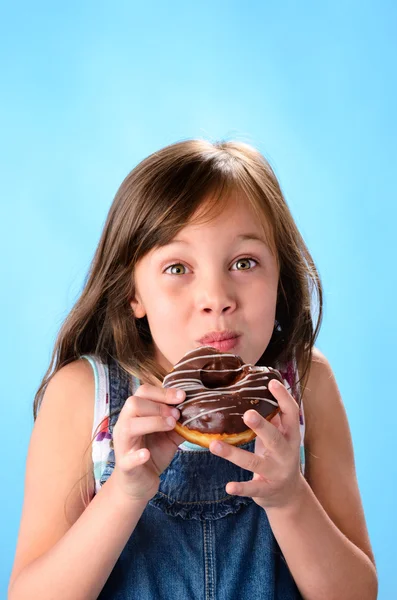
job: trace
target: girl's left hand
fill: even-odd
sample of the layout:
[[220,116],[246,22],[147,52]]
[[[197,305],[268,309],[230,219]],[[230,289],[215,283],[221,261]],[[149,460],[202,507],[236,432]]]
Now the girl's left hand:
[[300,468],[300,445],[299,406],[285,386],[276,380],[272,380],[269,385],[269,389],[279,403],[280,411],[273,420],[275,424],[266,420],[255,410],[246,411],[244,415],[244,421],[257,435],[254,454],[226,443],[220,443],[219,450],[216,445],[220,442],[211,442],[210,449],[212,453],[228,460],[237,465],[254,473],[253,479],[246,482],[229,482],[226,487],[226,492],[234,495],[252,497],[255,502],[263,508],[284,507],[293,503],[302,487],[302,479]]

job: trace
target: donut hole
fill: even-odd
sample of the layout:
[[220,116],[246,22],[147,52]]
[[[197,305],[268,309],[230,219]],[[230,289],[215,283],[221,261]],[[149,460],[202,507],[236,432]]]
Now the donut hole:
[[204,365],[200,372],[200,379],[204,387],[211,389],[226,387],[234,384],[241,378],[242,366],[237,357],[224,357],[220,358],[216,358]]

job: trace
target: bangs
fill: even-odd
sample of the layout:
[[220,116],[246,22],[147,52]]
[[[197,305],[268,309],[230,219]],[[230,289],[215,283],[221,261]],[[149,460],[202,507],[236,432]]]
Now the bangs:
[[240,202],[244,203],[248,210],[252,210],[260,226],[271,251],[278,260],[274,236],[272,216],[265,190],[258,185],[253,177],[239,160],[222,152],[221,155],[201,156],[199,160],[191,160],[178,165],[172,164],[157,179],[152,176],[150,190],[146,190],[148,202],[145,203],[148,208],[147,212],[141,212],[141,224],[134,223],[136,246],[135,263],[151,250],[169,244],[176,235],[187,225],[204,225],[219,217],[231,203]]

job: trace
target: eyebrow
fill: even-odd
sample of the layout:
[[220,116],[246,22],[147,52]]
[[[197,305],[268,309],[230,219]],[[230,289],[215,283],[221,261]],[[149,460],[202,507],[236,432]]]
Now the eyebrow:
[[259,241],[267,245],[267,241],[260,236],[254,233],[250,233],[246,234],[240,234],[238,237],[237,235],[237,239],[241,239],[243,241],[251,240],[255,241]]
[[[236,237],[237,240],[246,241],[258,241],[268,246],[268,245],[267,241],[255,233],[248,233],[246,234],[241,234],[237,236]],[[189,241],[175,239],[170,241],[167,245],[176,244],[176,243],[183,244],[188,244],[189,246]]]

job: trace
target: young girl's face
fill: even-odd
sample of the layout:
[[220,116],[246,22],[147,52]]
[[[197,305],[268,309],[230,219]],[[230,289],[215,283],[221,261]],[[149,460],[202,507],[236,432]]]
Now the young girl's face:
[[240,355],[244,362],[254,364],[258,361],[268,345],[274,329],[279,271],[276,260],[267,242],[260,223],[248,204],[234,195],[230,199],[223,213],[206,224],[187,224],[169,244],[152,250],[137,262],[134,273],[135,277],[136,295],[131,304],[136,318],[140,318],[146,315],[154,343],[156,360],[168,371],[189,351],[202,345],[216,345],[200,340],[209,333],[230,330],[238,337],[221,349]]

